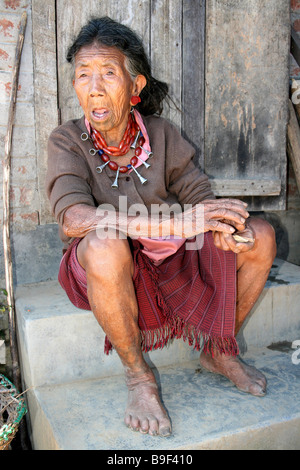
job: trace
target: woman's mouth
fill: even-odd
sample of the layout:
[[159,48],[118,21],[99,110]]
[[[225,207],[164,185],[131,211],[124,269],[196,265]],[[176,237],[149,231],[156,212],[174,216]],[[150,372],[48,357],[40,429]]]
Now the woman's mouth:
[[108,109],[104,108],[100,108],[98,109],[94,109],[92,112],[92,116],[95,121],[100,121],[106,118],[109,112]]

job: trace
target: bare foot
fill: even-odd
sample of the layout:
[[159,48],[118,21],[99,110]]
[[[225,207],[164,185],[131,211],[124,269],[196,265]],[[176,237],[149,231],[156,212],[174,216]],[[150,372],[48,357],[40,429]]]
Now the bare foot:
[[205,369],[211,372],[221,374],[227,378],[241,391],[257,396],[264,396],[266,393],[267,382],[265,376],[255,368],[244,363],[236,357],[231,356],[227,356],[217,353],[214,355],[213,359],[211,355],[204,354],[203,351],[200,356],[200,365]]
[[166,437],[171,435],[171,424],[167,414],[159,398],[158,389],[154,376],[150,368],[148,371],[135,374],[128,372],[126,374],[126,383],[128,387],[128,403],[126,408],[124,421],[127,427],[128,427],[135,431],[139,431],[144,434],[148,433],[153,436],[158,435]]

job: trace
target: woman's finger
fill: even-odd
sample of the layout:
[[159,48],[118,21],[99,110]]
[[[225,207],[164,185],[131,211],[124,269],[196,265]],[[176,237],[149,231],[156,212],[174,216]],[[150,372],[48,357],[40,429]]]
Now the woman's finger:
[[220,239],[221,249],[224,251],[232,251],[232,243],[230,243],[232,239],[232,235],[230,234],[220,233]]
[[207,205],[209,205],[213,207],[217,206],[230,208],[231,207],[239,207],[244,211],[245,211],[248,205],[248,204],[241,201],[237,199],[223,198],[225,199],[217,199],[209,200],[211,199],[205,200],[200,204]]
[[220,240],[220,232],[214,231],[216,232],[212,232],[214,243],[217,248],[222,249],[222,246]]
[[206,220],[212,220],[216,219],[227,225],[233,225],[244,226],[246,220],[244,216],[237,212],[229,209],[223,208],[217,208],[219,209],[212,210],[205,212],[204,216]]
[[204,203],[209,202],[213,203],[224,202],[232,202],[238,204],[242,204],[246,207],[249,205],[245,202],[239,199],[235,198],[215,198],[213,199],[206,199],[202,202]]
[[235,228],[230,225],[226,224],[223,223],[217,220],[209,220],[207,221],[206,221],[204,229],[205,232],[210,231],[215,231],[222,232],[230,234],[232,234],[235,232]]

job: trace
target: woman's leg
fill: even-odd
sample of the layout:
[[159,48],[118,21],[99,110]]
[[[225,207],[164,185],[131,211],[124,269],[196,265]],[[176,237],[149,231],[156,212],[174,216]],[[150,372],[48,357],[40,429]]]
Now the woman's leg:
[[86,271],[88,299],[93,313],[119,356],[124,368],[127,387],[129,392],[127,409],[125,415],[125,422],[128,427],[144,433],[165,435],[169,435],[171,431],[170,421],[159,399],[157,385],[153,373],[142,356],[140,332],[138,325],[138,311],[136,297],[132,280],[134,267],[130,249],[127,240],[121,239],[110,239],[102,240],[98,238],[95,232],[90,232],[79,244],[77,250],[78,261]]
[[[273,229],[268,223],[261,219],[253,219],[249,222],[255,233],[255,245],[251,251],[243,253],[237,254],[237,296],[236,319],[236,327],[235,332],[237,334],[263,290],[276,254],[276,249],[275,234]],[[264,396],[266,389],[266,379],[261,373],[254,368],[242,363],[238,358],[230,357],[221,354],[216,351],[214,356],[201,354],[200,358],[200,362],[203,367],[212,372],[221,374],[225,376],[230,380],[241,390],[257,396]]]
[[250,224],[254,231],[255,235],[255,244],[252,250],[237,255],[237,295],[236,318],[236,326],[235,333],[237,334],[258,299],[264,288],[276,254],[276,247],[275,232],[273,228],[269,223],[262,219],[256,218],[250,220]]

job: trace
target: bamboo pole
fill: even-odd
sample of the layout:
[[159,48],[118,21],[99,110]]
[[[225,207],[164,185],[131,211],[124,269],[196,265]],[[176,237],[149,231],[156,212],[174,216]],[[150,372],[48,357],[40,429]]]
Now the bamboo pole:
[[22,15],[20,25],[14,63],[12,74],[12,85],[9,108],[7,131],[5,139],[5,152],[3,170],[3,239],[4,255],[5,273],[7,296],[7,301],[9,308],[9,323],[10,343],[12,362],[12,369],[13,381],[16,388],[21,392],[21,383],[19,361],[17,343],[15,313],[15,306],[13,282],[13,275],[11,249],[10,230],[10,202],[9,198],[11,167],[11,152],[13,128],[19,75],[20,64],[27,21],[27,14],[25,11]]

